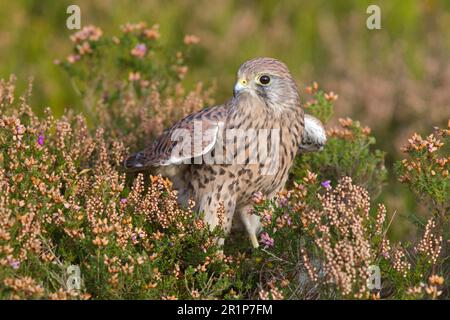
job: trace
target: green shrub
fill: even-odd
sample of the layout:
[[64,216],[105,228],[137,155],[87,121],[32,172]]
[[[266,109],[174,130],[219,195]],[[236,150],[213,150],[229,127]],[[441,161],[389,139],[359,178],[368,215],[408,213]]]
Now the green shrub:
[[[354,121],[349,118],[344,119],[339,119],[339,126],[327,130],[327,144],[321,152],[309,153],[303,154],[296,159],[294,166],[291,171],[294,177],[301,178],[305,176],[308,170],[318,174],[322,181],[329,180],[335,184],[341,178],[347,176],[352,177],[355,183],[364,187],[369,191],[371,195],[378,195],[387,177],[387,172],[384,166],[384,152],[373,148],[376,142],[374,137],[370,135],[370,128],[362,126],[358,121]],[[312,95],[312,99],[306,102],[305,111],[308,113],[317,117],[326,124],[330,118],[333,112],[333,103],[338,96],[333,93],[327,93],[318,89],[316,84],[312,87],[308,87],[306,91]]]

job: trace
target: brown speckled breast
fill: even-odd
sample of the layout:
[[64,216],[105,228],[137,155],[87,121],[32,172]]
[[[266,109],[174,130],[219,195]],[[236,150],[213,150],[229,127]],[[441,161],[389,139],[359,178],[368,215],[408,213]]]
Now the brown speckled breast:
[[[255,101],[249,101],[248,105],[242,102],[236,112],[230,112],[225,130],[236,129],[279,129],[278,167],[270,174],[263,174],[267,169],[267,164],[252,164],[248,163],[249,148],[247,143],[241,152],[245,152],[246,163],[240,164],[191,165],[188,174],[189,186],[193,197],[198,203],[206,193],[211,193],[211,198],[223,201],[235,198],[237,208],[248,203],[253,193],[260,191],[267,196],[272,196],[282,189],[287,180],[289,171],[300,144],[303,125],[303,111],[300,106],[281,112],[277,112],[264,105],[255,106]],[[271,139],[268,140],[267,150],[271,150]],[[191,177],[202,177],[193,179]]]

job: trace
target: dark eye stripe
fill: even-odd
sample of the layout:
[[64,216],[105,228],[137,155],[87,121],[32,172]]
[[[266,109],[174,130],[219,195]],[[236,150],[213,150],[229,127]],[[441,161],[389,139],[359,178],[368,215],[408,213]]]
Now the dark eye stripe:
[[271,79],[270,78],[270,77],[266,75],[262,75],[259,79],[259,82],[264,85],[265,85],[269,84]]

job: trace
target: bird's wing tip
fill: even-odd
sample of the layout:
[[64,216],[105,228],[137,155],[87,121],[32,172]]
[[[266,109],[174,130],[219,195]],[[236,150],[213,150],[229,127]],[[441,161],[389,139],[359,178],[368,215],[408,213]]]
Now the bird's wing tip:
[[145,167],[143,161],[142,156],[142,152],[138,152],[129,156],[123,161],[122,166],[124,170],[129,172],[142,170]]

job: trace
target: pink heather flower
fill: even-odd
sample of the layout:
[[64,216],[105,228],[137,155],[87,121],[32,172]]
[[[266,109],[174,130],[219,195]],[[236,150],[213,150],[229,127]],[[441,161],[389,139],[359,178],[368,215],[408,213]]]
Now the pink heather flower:
[[266,246],[267,247],[272,247],[274,244],[274,239],[269,236],[268,233],[265,232],[261,234],[261,237],[260,242]]
[[199,37],[198,37],[194,35],[185,35],[184,39],[184,43],[187,45],[196,44],[200,42],[200,41]]
[[12,268],[16,270],[20,267],[20,262],[19,260],[15,260],[13,259],[12,261],[11,259],[9,263]]
[[292,222],[291,218],[287,215],[283,216],[286,218],[287,224],[289,227],[292,223]]
[[129,81],[138,81],[140,78],[140,73],[138,72],[130,72],[129,75]]
[[264,196],[263,196],[262,192],[258,191],[259,192],[256,192],[252,194],[252,198],[251,198],[254,203],[257,204],[262,204],[265,200]]
[[127,199],[125,198],[121,198],[120,201],[120,203],[124,205],[125,204],[127,203]]
[[38,137],[37,143],[41,146],[45,145],[44,144],[44,135],[40,134]]
[[272,215],[267,213],[263,215],[264,220],[267,220],[265,221],[270,222],[272,218]]
[[79,55],[70,55],[67,57],[67,61],[72,64],[79,60],[80,60],[81,56]]
[[17,134],[20,135],[21,135],[25,133],[25,127],[22,125],[17,125],[16,128]]
[[324,181],[321,183],[322,187],[326,188],[327,189],[331,188],[331,181],[329,180],[325,180],[327,181]]
[[94,41],[98,41],[99,39],[102,35],[102,31],[100,28],[90,25],[85,27],[84,28],[69,37],[74,43],[79,43],[86,40]]
[[147,48],[145,44],[138,44],[135,46],[136,47],[132,49],[131,54],[132,55],[139,58],[143,58],[145,55],[147,51]]

